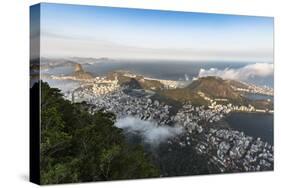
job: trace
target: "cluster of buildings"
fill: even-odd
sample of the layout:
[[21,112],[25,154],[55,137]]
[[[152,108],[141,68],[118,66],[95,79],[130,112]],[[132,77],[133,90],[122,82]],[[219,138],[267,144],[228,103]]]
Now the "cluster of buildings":
[[246,87],[238,87],[232,86],[232,88],[236,91],[238,91],[248,93],[258,94],[272,96],[274,95],[274,90],[271,88],[264,86],[266,87],[260,87],[253,84],[246,83],[244,82],[240,82]]
[[119,90],[120,86],[118,83],[118,81],[116,77],[114,80],[109,80],[104,77],[95,77],[95,78],[88,80],[86,81],[88,82],[82,82],[80,87],[72,91],[67,91],[69,92],[64,93],[65,97],[66,98],[74,103],[75,102],[80,102],[84,101],[89,102],[94,97],[102,97],[102,96],[116,91]]
[[62,76],[51,75],[51,77],[50,75],[51,79],[56,80],[70,80],[84,82],[91,82],[92,80],[92,79],[81,77],[83,76],[68,75],[60,75]]
[[265,111],[258,109],[257,109],[253,106],[249,104],[248,106],[243,105],[237,106],[239,105],[233,105],[232,103],[224,104],[226,105],[221,104],[217,104],[216,101],[212,101],[211,104],[212,105],[207,106],[211,109],[222,111],[220,110],[223,109],[228,113],[232,111],[241,112],[267,112],[264,110]]
[[227,129],[220,129],[210,128],[204,135],[202,141],[196,146],[197,152],[212,155],[210,161],[222,172],[230,172],[237,171],[237,172],[244,171],[256,171],[273,169],[273,146],[272,146],[266,142],[262,142],[260,138],[254,139],[250,136],[246,136],[243,132]]
[[157,100],[152,101],[149,97],[136,97],[131,95],[125,94],[122,90],[118,90],[112,93],[98,97],[92,97],[89,103],[94,107],[90,110],[93,113],[98,110],[103,109],[107,111],[110,111],[116,114],[118,118],[129,116],[133,116],[143,120],[152,120],[157,122],[159,126],[171,124],[171,120],[169,112],[170,106],[161,103]]
[[92,92],[94,96],[101,96],[115,91],[119,89],[120,87],[120,86],[116,77],[115,78],[114,80],[108,80],[103,77],[98,77],[94,78],[91,84],[92,88]]
[[273,146],[266,142],[262,142],[260,138],[254,139],[253,137],[247,136],[242,132],[241,132],[227,128],[212,126],[212,124],[206,124],[206,122],[210,122],[219,121],[228,111],[227,109],[221,108],[221,110],[214,110],[203,107],[194,107],[187,103],[177,114],[174,118],[175,122],[179,125],[182,125],[186,130],[184,138],[176,142],[182,147],[193,145],[196,151],[200,154],[209,156],[209,162],[222,172],[232,172],[269,170],[273,168]]
[[[253,106],[249,104],[248,106],[242,105],[233,105],[233,104],[228,102],[228,99],[221,98],[211,99],[211,98],[206,96],[203,92],[198,92],[199,95],[211,104],[207,107],[210,109],[212,109],[215,111],[220,111],[224,110],[226,113],[235,112],[258,112],[267,113],[265,112],[273,113],[273,110],[257,109]],[[219,104],[216,102],[221,101],[225,102],[223,104]]]
[[[212,123],[220,120],[223,116],[224,112],[214,111],[210,109],[204,109],[206,108],[202,106],[200,107],[195,107],[190,104],[185,104],[177,113],[173,118],[174,122],[178,125],[182,126],[186,129],[189,134],[196,133],[200,133],[204,130],[202,126],[208,123]],[[200,121],[200,126],[199,124]]]
[[[242,132],[237,131],[224,127],[216,127],[213,123],[221,120],[224,116],[232,111],[254,111],[255,109],[251,106],[234,106],[231,104],[222,105],[215,102],[217,101],[204,96],[201,92],[200,95],[206,100],[211,102],[211,106],[194,106],[191,104],[184,104],[180,110],[175,115],[171,115],[170,110],[171,106],[161,103],[157,100],[152,100],[149,95],[140,96],[131,94],[126,94],[123,89],[118,84],[117,79],[113,80],[108,80],[97,77],[91,84],[86,84],[73,92],[68,94],[68,98],[77,103],[78,98],[91,104],[91,113],[95,113],[96,111],[101,109],[115,113],[118,119],[127,116],[133,116],[139,119],[156,122],[159,126],[170,125],[183,127],[186,131],[183,133],[184,139],[176,141],[181,147],[190,146],[194,147],[197,153],[208,156],[210,164],[213,165],[222,172],[249,171],[257,171],[271,169],[273,168],[273,146],[258,139],[247,136]],[[139,92],[136,89],[135,93]],[[170,139],[168,142],[172,143]]]

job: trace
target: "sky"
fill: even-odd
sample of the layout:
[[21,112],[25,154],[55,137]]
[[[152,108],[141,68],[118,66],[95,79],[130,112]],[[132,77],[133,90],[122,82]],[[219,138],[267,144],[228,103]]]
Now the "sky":
[[105,57],[119,59],[149,59],[182,60],[221,61],[246,62],[273,62],[273,48],[274,20],[270,17],[244,16],[198,13],[136,9],[73,5],[53,4],[43,3],[41,6],[41,52],[42,56],[55,57],[91,57],[96,58]]

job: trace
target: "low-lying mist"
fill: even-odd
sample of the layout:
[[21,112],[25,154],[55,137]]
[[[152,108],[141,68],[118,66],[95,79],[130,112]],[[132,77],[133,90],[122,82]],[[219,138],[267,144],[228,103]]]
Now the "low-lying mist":
[[170,138],[172,138],[182,133],[183,129],[180,127],[160,126],[158,126],[156,122],[151,121],[147,121],[135,118],[136,117],[133,117],[129,116],[124,118],[118,119],[115,125],[119,128],[126,130],[126,132],[139,135],[143,138],[143,142],[153,145],[157,146],[159,144],[166,141]]

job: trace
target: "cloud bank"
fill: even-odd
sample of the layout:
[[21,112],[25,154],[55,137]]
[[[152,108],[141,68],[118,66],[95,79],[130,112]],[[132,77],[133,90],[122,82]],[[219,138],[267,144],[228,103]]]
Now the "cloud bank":
[[274,67],[272,63],[257,63],[253,64],[247,65],[241,68],[236,69],[232,68],[228,68],[221,70],[216,68],[204,69],[200,69],[198,75],[198,77],[215,76],[217,76],[225,79],[240,80],[244,81],[249,79],[252,78],[258,77],[262,78],[264,77],[273,76],[274,72]]
[[178,135],[183,132],[183,129],[179,127],[159,126],[154,122],[141,120],[133,117],[127,117],[117,120],[117,121],[115,125],[119,128],[127,130],[128,132],[140,134],[145,142],[150,144],[157,145],[162,142],[166,141],[166,140],[175,136]]

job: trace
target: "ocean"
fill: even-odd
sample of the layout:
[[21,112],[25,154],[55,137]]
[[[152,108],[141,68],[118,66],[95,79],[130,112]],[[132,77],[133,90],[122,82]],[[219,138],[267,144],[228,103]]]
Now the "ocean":
[[[236,69],[243,68],[250,63],[224,62],[209,62],[171,61],[140,61],[136,60],[132,61],[126,60],[110,60],[89,64],[81,64],[86,71],[103,76],[109,72],[117,70],[125,70],[129,71],[149,77],[160,79],[175,80],[189,80],[189,81],[198,76],[200,69],[209,70],[213,68],[220,70],[229,69]],[[267,77],[250,77],[248,82],[258,85],[263,86],[273,87],[273,76],[269,76]],[[55,74],[56,75],[63,74],[65,75],[73,73],[73,67],[59,67],[54,69],[44,70],[40,71],[43,73]]]
[[[95,73],[102,75],[106,74],[108,72],[116,70],[126,70],[146,76],[160,79],[175,80],[191,80],[194,78],[198,77],[200,69],[211,70],[209,69],[215,68],[220,70],[229,69],[236,69],[243,68],[250,63],[225,62],[195,62],[171,61],[130,61],[126,60],[120,61],[114,60],[116,61],[111,61],[99,63],[95,63],[90,65],[84,65],[85,69],[90,72]],[[263,86],[273,87],[273,76],[269,76],[261,78],[257,77],[250,77],[248,81],[251,83]]]
[[247,93],[249,94],[245,94],[244,96],[249,99],[254,100],[269,100],[273,101],[274,99],[274,97],[272,96],[263,95],[259,94]]
[[267,141],[269,143],[273,145],[273,131],[274,127],[273,122],[273,114],[250,113],[249,113],[231,113],[226,119],[227,122],[230,126],[232,128],[239,131],[243,131],[246,135],[256,138],[260,137],[263,141]]
[[117,61],[106,63],[98,63],[91,65],[84,66],[91,72],[95,72],[100,74],[104,74],[107,72],[115,70],[126,70],[141,74],[142,75],[156,78],[160,79],[179,80],[185,80],[187,75],[191,79],[198,76],[199,71],[201,68],[208,69],[215,67],[222,69],[229,67],[233,68],[237,68],[241,67],[246,64],[222,63],[217,63],[197,62],[193,62],[171,61],[131,61],[125,60],[127,61]]

